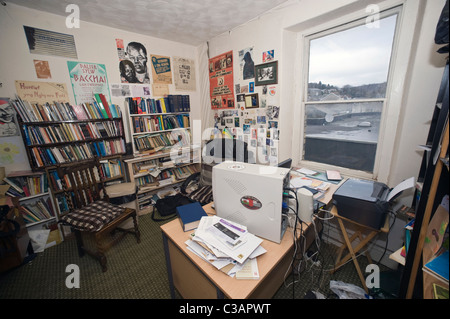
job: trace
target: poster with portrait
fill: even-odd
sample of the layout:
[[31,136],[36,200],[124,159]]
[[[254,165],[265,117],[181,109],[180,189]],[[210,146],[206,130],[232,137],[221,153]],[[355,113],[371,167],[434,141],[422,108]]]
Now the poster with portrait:
[[134,41],[126,42],[122,39],[115,39],[119,60],[119,68],[121,80],[122,84],[123,83],[150,84],[150,79],[148,69],[148,56],[146,47],[142,43]]
[[170,57],[164,56],[155,55],[151,55],[151,59],[152,73],[153,83],[168,84],[172,84],[172,77],[171,68]]
[[10,102],[9,98],[4,98],[0,97],[0,137],[20,135],[17,121],[16,116],[16,112],[13,106]]
[[211,104],[212,109],[219,109],[234,108],[234,98],[233,63],[233,52],[230,51],[209,59],[210,92]]
[[196,89],[195,69],[194,60],[180,57],[173,57],[173,63],[175,88],[178,90],[195,91]]
[[68,68],[76,105],[87,102],[91,104],[94,94],[100,93],[104,95],[109,103],[111,103],[108,80],[107,77],[106,68],[104,64],[71,61],[67,61]]

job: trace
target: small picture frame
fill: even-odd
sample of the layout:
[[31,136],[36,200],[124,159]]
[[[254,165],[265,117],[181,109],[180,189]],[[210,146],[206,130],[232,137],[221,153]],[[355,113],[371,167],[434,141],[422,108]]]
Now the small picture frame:
[[258,108],[259,106],[259,102],[258,93],[254,93],[254,94],[245,95],[245,107],[248,108]]
[[272,62],[255,65],[255,86],[267,85],[276,84],[278,83],[278,61],[272,61]]

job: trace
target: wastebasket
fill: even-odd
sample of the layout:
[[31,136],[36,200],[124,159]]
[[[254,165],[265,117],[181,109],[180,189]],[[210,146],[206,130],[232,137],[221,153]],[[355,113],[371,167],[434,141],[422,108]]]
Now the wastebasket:
[[[106,187],[106,191],[112,204],[117,205],[124,207],[130,208],[137,209],[136,194],[136,188],[135,183],[122,183],[118,184],[114,184]],[[129,219],[119,226],[120,227],[126,229],[134,228],[133,219]],[[139,216],[136,216],[137,221]]]

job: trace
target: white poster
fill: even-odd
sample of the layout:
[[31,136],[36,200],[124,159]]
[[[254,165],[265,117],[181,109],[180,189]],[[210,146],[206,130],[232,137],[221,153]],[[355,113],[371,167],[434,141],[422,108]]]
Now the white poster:
[[189,59],[180,57],[173,57],[174,65],[173,70],[174,68],[174,77],[175,87],[177,90],[196,91],[195,67],[194,60]]

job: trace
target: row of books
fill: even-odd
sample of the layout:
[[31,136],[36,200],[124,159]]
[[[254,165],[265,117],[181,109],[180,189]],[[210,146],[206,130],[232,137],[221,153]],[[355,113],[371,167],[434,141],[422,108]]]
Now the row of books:
[[151,175],[152,174],[136,178],[136,183],[140,191],[141,190],[148,190],[149,188],[153,188],[167,184],[170,184],[184,179],[197,172],[196,167],[192,165],[188,166],[182,166],[174,167],[161,171],[156,177]]
[[3,179],[6,183],[10,185],[10,189],[5,194],[14,197],[25,197],[32,196],[48,192],[48,179],[46,174],[40,173],[36,173],[25,171],[17,171],[9,174]]
[[162,113],[185,112],[190,112],[190,95],[176,95],[170,94],[166,96],[161,98],[140,98],[142,97],[134,98],[127,98],[128,105],[130,114],[147,114]]
[[[14,101],[12,103],[15,109],[20,116],[23,122],[43,122],[84,120],[121,118],[122,116],[119,106],[113,104],[109,105],[106,101],[103,94],[95,94],[96,98],[92,100],[92,103],[83,103],[79,105],[71,105],[66,102],[48,102],[44,104],[36,103],[31,103],[25,100],[18,98]],[[105,102],[101,102],[103,98]]]
[[133,139],[135,144],[136,149],[140,152],[151,151],[156,151],[171,147],[178,143],[179,147],[189,146],[191,139],[190,131],[186,129],[179,130],[167,132],[163,132],[159,134],[151,134],[139,136],[135,136]]
[[100,167],[101,171],[100,173],[102,177],[107,179],[117,177],[122,175],[123,170],[121,161],[116,159],[111,159],[109,160],[101,160],[100,163]]
[[51,201],[50,197],[47,197],[47,200],[42,199],[42,198],[32,203],[22,203],[20,207],[20,212],[24,219],[26,224],[34,223],[37,222],[55,217],[55,215]]
[[159,163],[158,159],[150,159],[152,160],[148,160],[144,161],[135,163],[132,164],[133,172],[134,174],[147,173],[151,171],[155,170],[159,167]]
[[189,119],[189,115],[181,114],[176,115],[156,115],[149,117],[133,117],[134,129],[134,133],[152,132],[165,130],[169,130],[177,128],[188,128],[190,125]]
[[47,148],[43,147],[34,147],[30,149],[30,152],[35,165],[39,167],[51,166],[56,164],[79,161],[86,160],[94,157],[95,156],[102,157],[125,153],[126,149],[124,139],[120,139],[96,141],[85,143],[81,143],[66,145],[58,147],[51,147]]
[[120,121],[115,121],[111,122],[100,122],[74,123],[63,123],[55,125],[45,126],[30,126],[23,123],[23,130],[26,142],[26,145],[45,144],[80,141],[92,139],[100,139],[110,137],[118,137],[123,135],[123,129]]

